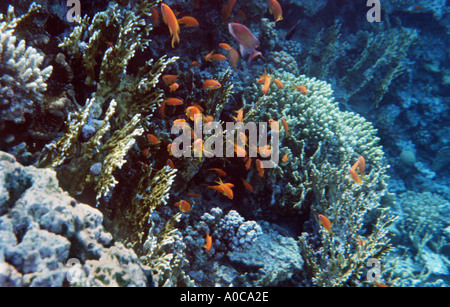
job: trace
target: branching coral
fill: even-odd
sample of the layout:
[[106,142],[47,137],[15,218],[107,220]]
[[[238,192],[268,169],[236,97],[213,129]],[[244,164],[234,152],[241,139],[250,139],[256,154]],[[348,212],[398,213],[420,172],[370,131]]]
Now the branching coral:
[[26,47],[26,43],[23,39],[17,42],[17,38],[13,33],[19,19],[14,18],[14,12],[11,6],[7,16],[0,15],[0,72],[1,76],[0,83],[0,130],[3,130],[8,121],[15,123],[23,123],[25,120],[25,115],[33,113],[42,103],[43,94],[47,88],[46,81],[50,76],[54,67],[50,66],[41,69],[44,58],[34,47]]
[[[114,179],[113,172],[125,163],[124,157],[135,141],[136,136],[142,135],[143,130],[140,126],[140,116],[136,115],[127,125],[120,130],[115,131],[109,139],[102,142],[102,139],[109,130],[111,126],[109,122],[114,113],[117,104],[113,99],[103,121],[98,130],[87,142],[80,144],[80,140],[82,128],[86,125],[88,117],[95,99],[87,100],[85,108],[77,114],[74,120],[69,124],[67,132],[63,136],[56,144],[49,146],[49,150],[45,157],[40,161],[40,166],[45,166],[49,165],[54,168],[59,167],[59,174],[62,185],[72,193],[77,194],[81,193],[86,185],[95,185],[95,190],[97,193],[97,203],[101,196],[106,196],[110,190],[118,182]],[[97,163],[101,163],[100,171],[96,172],[92,170],[92,166]],[[80,153],[76,151],[76,146],[81,146]],[[63,164],[66,160],[70,160],[67,164]]]
[[[367,258],[380,257],[389,249],[386,227],[392,222],[392,218],[379,205],[386,192],[386,168],[383,152],[376,136],[376,131],[371,124],[355,113],[339,111],[338,104],[334,101],[332,88],[326,82],[301,76],[296,79],[291,73],[282,73],[278,75],[284,83],[306,86],[307,95],[300,93],[295,89],[287,89],[283,90],[272,88],[268,95],[269,104],[266,113],[253,114],[250,120],[275,119],[283,118],[288,122],[290,132],[281,139],[280,153],[290,153],[290,160],[285,164],[277,167],[273,173],[278,188],[273,188],[272,204],[312,213],[312,223],[318,224],[317,215],[322,213],[332,221],[333,236],[321,230],[317,236],[304,234],[299,241],[306,264],[311,273],[313,284],[325,286],[352,285],[359,283],[359,279],[366,266]],[[370,170],[366,169],[362,185],[356,184],[349,175],[349,169],[358,155],[362,155],[370,164]],[[358,237],[365,241],[363,245],[357,246]],[[374,226],[368,227],[373,222]]]
[[164,56],[155,62],[151,59],[144,63],[135,76],[127,73],[127,68],[131,59],[135,56],[136,52],[145,50],[151,42],[147,37],[153,26],[144,20],[148,13],[146,8],[153,6],[157,2],[141,7],[141,11],[137,12],[126,9],[119,8],[117,4],[109,6],[107,10],[98,13],[91,19],[87,16],[82,19],[72,33],[60,46],[66,49],[72,56],[74,62],[77,58],[81,58],[87,76],[86,81],[87,85],[97,84],[97,90],[95,94],[96,101],[92,111],[93,118],[98,118],[102,112],[103,105],[111,99],[115,99],[118,103],[116,118],[120,122],[127,121],[138,113],[147,115],[154,110],[162,98],[162,91],[154,89],[159,80],[161,73],[169,65],[176,61],[178,57],[168,58]]
[[317,37],[315,43],[306,60],[306,71],[309,75],[321,78],[327,77],[329,71],[334,70],[339,66],[339,71],[345,71],[345,75],[337,79],[337,86],[346,90],[345,98],[350,103],[357,104],[361,99],[363,92],[366,97],[368,92],[374,92],[370,100],[374,106],[377,106],[387,91],[392,81],[405,71],[407,64],[407,51],[417,38],[417,31],[404,28],[392,28],[375,35],[365,31],[359,31],[353,39],[358,44],[350,44],[355,47],[351,48],[349,42],[341,40],[340,24],[337,24],[325,31],[321,31]]

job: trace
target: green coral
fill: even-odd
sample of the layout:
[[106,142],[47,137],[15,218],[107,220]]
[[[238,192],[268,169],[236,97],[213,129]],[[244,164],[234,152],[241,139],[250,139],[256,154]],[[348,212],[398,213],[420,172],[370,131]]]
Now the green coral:
[[135,75],[127,74],[127,68],[131,59],[135,56],[136,52],[145,50],[150,44],[151,40],[147,38],[153,26],[144,19],[148,15],[149,8],[156,5],[157,1],[143,6],[136,12],[120,7],[116,4],[110,5],[106,11],[100,12],[91,18],[87,16],[80,20],[70,36],[59,45],[70,53],[74,61],[80,58],[86,73],[86,84],[91,85],[97,84],[97,89],[95,95],[96,101],[93,107],[92,114],[95,119],[101,115],[103,105],[114,98],[118,103],[116,118],[118,122],[125,122],[138,113],[147,115],[153,111],[160,102],[162,97],[162,91],[155,88],[161,74],[167,66],[175,62],[179,57],[168,58],[164,56],[156,61],[152,59],[146,61]]
[[[290,153],[287,163],[276,167],[271,179],[283,188],[273,190],[272,199],[276,199],[276,205],[297,210],[302,214],[311,211],[313,223],[319,224],[317,214],[323,214],[332,221],[333,236],[322,230],[316,231],[314,236],[303,234],[299,239],[299,244],[302,249],[304,259],[314,285],[325,286],[359,285],[361,275],[365,268],[367,259],[382,256],[389,250],[389,240],[386,229],[393,219],[381,205],[383,198],[386,194],[387,167],[382,149],[374,127],[363,118],[355,113],[339,111],[338,103],[334,101],[333,92],[330,85],[323,81],[303,76],[296,77],[289,73],[276,73],[285,84],[304,85],[309,93],[305,95],[294,89],[277,89],[273,86],[268,94],[259,98],[267,100],[266,112],[253,113],[247,117],[253,121],[260,121],[283,118],[288,122],[290,132],[281,139],[280,153]],[[363,156],[370,167],[365,173],[362,185],[355,183],[349,175],[349,169],[359,155]],[[365,230],[368,224],[373,224],[370,232],[365,234],[364,245],[358,247],[357,240]],[[254,92],[259,92],[255,85]]]
[[[317,37],[314,45],[311,49],[305,62],[305,70],[308,75],[323,78],[327,77],[329,71],[335,69],[339,65],[339,70],[346,73],[336,81],[337,86],[347,90],[345,100],[352,104],[358,104],[362,96],[367,96],[368,92],[373,93],[373,97],[369,97],[376,108],[393,81],[405,71],[408,63],[407,58],[407,52],[418,36],[417,31],[404,28],[389,28],[389,23],[382,32],[372,33],[365,31],[359,31],[352,39],[358,43],[351,44],[347,41],[342,41],[339,22],[328,29],[320,32]],[[354,60],[353,54],[361,54]]]

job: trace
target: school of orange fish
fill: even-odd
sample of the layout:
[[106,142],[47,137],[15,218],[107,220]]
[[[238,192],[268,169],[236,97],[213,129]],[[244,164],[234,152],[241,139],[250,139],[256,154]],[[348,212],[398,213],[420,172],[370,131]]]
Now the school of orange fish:
[[[249,55],[246,63],[250,64],[255,57],[263,57],[262,53],[255,49],[259,47],[259,41],[246,26],[239,23],[240,18],[234,18],[234,22],[228,24],[228,30],[238,43],[241,56]],[[186,27],[200,27],[199,23],[193,16],[185,16],[177,18],[178,13],[174,13],[167,4],[161,3],[160,10],[164,22],[167,26],[172,37],[171,42],[172,49],[180,42],[180,24]],[[205,61],[224,61],[228,60],[232,69],[236,69],[239,58],[239,54],[229,43],[220,42],[217,47],[228,52],[227,56],[213,50],[203,57]],[[219,177],[215,185],[205,184],[208,188],[216,191],[232,200],[234,183],[224,182],[220,177],[226,178],[227,174],[224,170],[217,168],[212,168],[208,171],[215,171]],[[201,138],[197,137],[185,118],[174,119],[173,123],[183,129],[188,129],[194,140],[194,153],[201,159],[204,150]],[[362,184],[366,165],[365,159],[360,155],[357,161],[349,170],[350,178],[358,184]],[[205,113],[204,108],[197,104],[192,104],[185,109],[186,118],[193,122],[195,115],[201,114],[205,125],[212,122],[213,117]],[[241,132],[243,141],[244,147],[234,143],[234,149],[238,157],[243,157],[244,166],[247,171],[251,169],[252,158],[248,156],[245,146],[248,146],[245,134]],[[168,97],[162,101],[159,111],[162,118],[166,118],[166,106],[176,107],[183,105],[183,100],[172,97]],[[269,12],[273,15],[275,22],[282,20],[282,9],[277,0],[267,0]],[[262,84],[261,91],[265,96],[269,93],[272,77],[264,68],[264,73],[255,81]],[[162,75],[162,80],[171,93],[179,90],[179,85],[176,81],[180,75],[168,75]],[[333,234],[332,229],[332,222],[324,214],[317,214],[318,222],[329,234]],[[223,6],[221,14],[224,21],[229,20],[236,0],[230,0]],[[208,79],[203,81],[201,90],[218,90],[223,86],[217,81],[212,79]],[[192,204],[182,199],[174,204],[183,213],[192,211]],[[257,147],[255,151],[266,157],[270,155],[271,150],[270,145]],[[296,90],[303,95],[308,95],[308,88],[303,85],[292,84],[291,90]],[[255,159],[255,166],[258,176],[262,178],[265,172],[260,159]],[[206,252],[210,251],[213,243],[212,236],[206,232],[204,248]],[[161,143],[154,134],[147,134],[148,144],[152,146]],[[233,118],[236,122],[242,122],[244,112],[243,108],[236,111],[237,115]],[[153,7],[152,14],[154,25],[159,22],[159,11]],[[247,191],[254,192],[251,184],[242,177],[241,182]],[[289,128],[285,118],[280,119],[286,136],[289,136]],[[283,81],[273,78],[273,82],[279,90],[284,89]],[[197,193],[185,193],[188,198],[200,198]],[[286,164],[290,156],[286,153],[281,160],[282,164]],[[169,158],[166,163],[170,168],[175,168],[174,162]],[[193,67],[200,67],[200,62],[194,61],[189,64]],[[141,152],[144,157],[149,155],[149,149],[145,148]],[[244,12],[238,10],[238,16],[245,16]],[[170,155],[172,144],[168,144],[167,148]],[[138,161],[144,168],[148,167],[144,162]],[[361,245],[363,241],[358,238],[358,244]],[[197,0],[194,6],[198,6]],[[269,123],[274,122],[270,119]]]

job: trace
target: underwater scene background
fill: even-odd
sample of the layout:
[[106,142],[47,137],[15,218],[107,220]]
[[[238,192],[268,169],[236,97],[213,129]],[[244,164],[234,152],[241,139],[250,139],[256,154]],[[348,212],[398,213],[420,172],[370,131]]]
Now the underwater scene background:
[[[219,286],[284,286],[446,287],[450,285],[450,201],[449,51],[450,11],[446,0],[353,0],[216,0],[132,0],[98,1],[29,0],[0,2],[0,239],[0,286]],[[258,135],[268,137],[254,142],[250,132],[230,128],[229,124],[258,124]],[[180,132],[191,139],[180,155],[174,154]],[[232,149],[225,155],[211,155],[223,146]],[[216,130],[206,132],[215,123]]]

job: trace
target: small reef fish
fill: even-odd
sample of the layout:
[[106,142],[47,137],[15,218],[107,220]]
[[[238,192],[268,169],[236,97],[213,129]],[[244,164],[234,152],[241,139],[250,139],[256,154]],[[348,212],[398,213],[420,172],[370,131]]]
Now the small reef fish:
[[206,252],[209,252],[212,246],[212,237],[209,233],[208,231],[206,234],[205,241],[206,241],[204,246],[203,247],[205,248]]
[[201,66],[199,62],[195,60],[191,62],[190,65],[192,67],[197,67]]
[[262,178],[264,175],[264,168],[262,168],[262,164],[261,160],[257,159],[255,162],[256,167],[258,174],[258,176]]
[[228,44],[226,43],[219,43],[219,45],[218,43],[219,47],[225,50],[231,50],[232,47]]
[[161,3],[161,10],[164,22],[168,26],[170,33],[172,37],[171,45],[173,49],[174,47],[175,42],[179,43],[180,41],[179,36],[180,28],[176,17],[171,8],[167,5],[163,3]]
[[356,172],[353,168],[350,168],[349,171],[352,178],[356,183],[361,184],[362,184],[362,181],[358,174]]
[[219,176],[226,177],[227,175],[228,174],[224,171],[218,168],[212,168],[207,170],[211,171],[215,171]]
[[249,192],[253,192],[253,188],[250,183],[249,184],[246,180],[245,181],[242,177],[241,180],[244,186]]
[[169,86],[170,92],[172,92],[176,91],[179,87],[178,83],[175,82],[173,83]]
[[359,156],[358,159],[358,166],[361,176],[365,176],[364,175],[366,164],[365,160],[363,156]]
[[248,159],[245,163],[245,167],[247,171],[248,170],[251,168],[252,158],[247,157],[249,158]]
[[282,158],[282,163],[285,164],[287,162],[289,154],[287,152]]
[[194,17],[189,16],[185,16],[179,19],[178,18],[178,23],[181,24],[182,24],[187,27],[199,27],[199,23],[198,22]]
[[192,210],[192,207],[190,203],[184,200],[180,200],[180,201],[175,203],[174,206],[179,207],[180,210],[184,213]]
[[215,190],[221,193],[225,196],[229,198],[229,199],[233,199],[233,193],[232,188],[235,186],[231,183],[223,183],[221,179],[219,177],[219,181],[217,181],[215,182],[219,185],[212,185],[214,186],[208,185],[206,185],[207,187]]
[[296,31],[298,26],[303,22],[303,19],[300,19],[295,25],[290,28],[286,34],[285,39],[286,40],[290,40],[292,38]]
[[279,89],[283,89],[284,87],[283,82],[278,79],[274,78],[274,82]]
[[269,88],[270,88],[271,80],[271,75],[266,75],[264,79],[264,83],[262,87],[262,92],[264,95],[268,94]]
[[267,157],[271,155],[272,153],[272,149],[271,151],[270,145],[265,145],[267,146],[260,146],[258,149],[258,151],[262,157]]
[[143,154],[146,158],[150,153],[149,149],[144,149],[142,151],[141,149],[142,156]]
[[237,116],[232,118],[236,121],[234,122],[242,122],[243,118],[243,108],[240,109],[234,112],[237,113]]
[[247,155],[247,151],[242,147],[237,144],[235,144],[234,149],[235,147],[235,151],[237,155],[237,157],[246,157]]
[[192,121],[194,121],[195,115],[200,115],[202,114],[202,110],[196,106],[191,106],[186,109],[186,116]]
[[264,68],[264,74],[258,77],[260,78],[255,82],[260,83],[264,83],[266,79],[267,75],[268,76],[266,68]]
[[229,51],[229,62],[232,68],[232,69],[236,70],[236,66],[238,62],[239,58],[239,53],[233,48],[232,47]]
[[166,165],[173,169],[175,169],[175,167],[173,161],[169,158],[168,160],[167,158]]
[[236,2],[236,0],[228,0],[227,4],[224,4],[222,8],[222,17],[224,21],[226,21],[228,20],[230,16],[234,6]]
[[159,140],[155,135],[151,134],[147,134],[147,139],[151,145],[155,145],[159,143]]
[[208,79],[203,82],[203,89],[214,90],[218,89],[222,86],[221,85],[218,81],[212,79]]
[[175,98],[171,97],[173,98],[168,98],[164,100],[163,99],[163,103],[171,106],[178,106],[183,104],[183,101],[177,98]]
[[159,14],[156,8],[154,6],[151,11],[152,18],[153,20],[153,24],[156,25],[158,24],[159,18]]
[[296,89],[301,93],[305,95],[309,94],[308,93],[307,88],[303,85],[298,85],[298,86],[293,83],[292,84],[292,88],[295,89]]
[[286,134],[287,136],[289,133],[289,128],[287,122],[283,117],[281,120],[281,121]]
[[200,196],[198,194],[194,193],[187,193],[186,195],[189,197],[200,198]]
[[321,214],[318,214],[319,221],[322,226],[329,232],[327,233],[333,234],[333,232],[331,230],[332,224],[329,219],[325,216]]
[[226,60],[226,56],[225,56],[221,54],[215,53],[217,54],[209,54],[206,58],[205,56],[205,60],[210,61],[224,61]]
[[255,49],[261,45],[259,41],[246,26],[238,23],[229,23],[228,28],[231,35],[239,42],[240,46],[240,50],[241,56],[245,57],[248,53],[249,55],[247,63],[249,66],[251,62],[255,57],[260,56],[263,58],[262,53]]
[[163,75],[162,78],[163,82],[168,86],[169,86],[176,81],[179,76],[180,75]]
[[275,22],[277,22],[283,19],[282,14],[282,9],[280,5],[277,0],[267,0],[269,11],[274,17],[275,18]]

